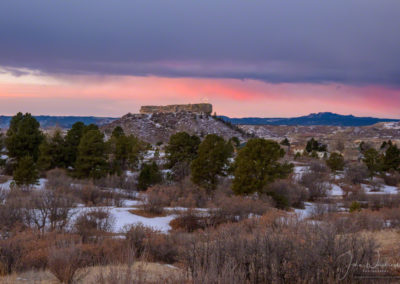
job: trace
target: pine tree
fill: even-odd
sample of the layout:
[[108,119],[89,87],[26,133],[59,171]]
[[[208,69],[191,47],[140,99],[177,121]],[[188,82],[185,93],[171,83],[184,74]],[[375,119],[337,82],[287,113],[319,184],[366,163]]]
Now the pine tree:
[[192,136],[185,132],[178,132],[170,137],[169,142],[165,149],[167,161],[167,167],[172,170],[175,179],[180,180],[189,174],[189,167],[191,162],[196,158],[200,142],[200,138],[196,135],[192,135]]
[[222,137],[214,134],[210,134],[203,140],[199,146],[197,159],[196,157],[191,164],[191,180],[196,184],[210,191],[215,189],[218,183],[218,176],[222,176],[225,175],[229,165],[228,160],[233,155],[233,148],[230,142],[226,142]]
[[29,156],[24,156],[26,157],[21,157],[18,162],[17,166],[13,173],[13,177],[15,182],[18,186],[29,186],[35,184],[37,184],[39,176],[33,158]]
[[397,145],[392,143],[390,140],[390,144],[388,143],[389,146],[386,151],[385,154],[383,164],[384,162],[384,170],[388,171],[389,170],[400,170],[400,149],[398,149]]
[[38,161],[38,165],[39,169],[45,171],[56,168],[56,167],[61,168],[65,168],[67,165],[67,157],[66,144],[64,139],[61,133],[58,129],[52,137],[46,137],[43,141],[39,147],[39,153],[40,153]]
[[281,145],[286,146],[290,146],[290,143],[288,139],[286,138],[280,142]]
[[76,160],[75,169],[75,175],[79,178],[89,178],[98,179],[105,176],[107,174],[108,168],[106,157],[106,145],[104,141],[103,142],[104,136],[99,130],[88,130],[82,137],[78,147],[78,155]]
[[134,169],[137,167],[141,154],[145,148],[145,144],[134,136],[132,135],[126,136],[122,128],[117,126],[113,131],[108,143],[109,150],[111,154],[111,173],[115,173],[119,175],[126,169]]
[[278,143],[274,141],[267,140],[260,138],[254,138],[249,140],[245,146],[240,150],[233,166],[234,172],[233,191],[237,194],[250,194],[256,192],[263,192],[265,185],[277,179],[286,177],[292,170],[292,165],[286,164],[281,164],[277,161],[283,157],[285,153]]
[[77,122],[73,124],[71,129],[67,132],[67,134],[65,138],[66,163],[66,167],[73,166],[75,166],[76,158],[77,158],[78,148],[80,141],[85,131],[85,127],[84,123],[80,122]]
[[39,154],[39,146],[43,139],[43,135],[40,129],[40,125],[38,121],[28,113],[24,115],[21,113],[19,113],[11,119],[8,131],[7,131],[5,143],[8,151],[8,155],[12,158],[15,158],[17,161],[23,157],[28,156],[32,157],[35,163],[37,161]]
[[327,158],[326,163],[331,170],[334,171],[342,171],[344,167],[345,161],[344,163],[344,158],[341,154],[337,153],[332,153],[328,159]]
[[370,148],[364,152],[364,157],[363,161],[367,167],[371,176],[382,170],[383,165],[383,161],[382,157],[376,149]]
[[143,165],[138,177],[138,189],[141,190],[145,190],[149,187],[156,184],[161,182],[162,180],[162,176],[156,163],[154,161],[150,164],[143,164]]

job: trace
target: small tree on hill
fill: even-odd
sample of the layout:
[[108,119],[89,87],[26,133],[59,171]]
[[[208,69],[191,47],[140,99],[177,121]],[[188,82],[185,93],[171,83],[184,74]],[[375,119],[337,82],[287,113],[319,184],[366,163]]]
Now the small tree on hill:
[[218,183],[218,176],[224,176],[228,167],[228,159],[233,155],[233,148],[230,142],[225,141],[222,137],[214,134],[210,134],[203,140],[199,147],[197,158],[192,161],[191,168],[191,180],[196,184],[208,190],[214,190]]
[[106,158],[106,145],[103,139],[103,134],[98,130],[90,130],[83,135],[83,136],[78,147],[78,154],[75,167],[75,175],[79,178],[88,178],[98,179],[105,176],[107,174],[108,168]]
[[326,163],[331,170],[335,172],[336,171],[342,171],[344,167],[345,162],[343,157],[341,154],[337,153],[332,153],[328,159],[327,158]]
[[380,172],[382,169],[383,165],[383,161],[382,157],[376,149],[370,148],[364,152],[364,157],[363,161],[367,167],[370,174],[372,176],[378,172]]
[[277,179],[286,177],[292,171],[292,165],[285,164],[281,164],[277,161],[283,157],[285,153],[278,143],[273,141],[267,140],[260,138],[255,138],[249,140],[245,146],[240,150],[233,166],[234,172],[233,191],[237,194],[250,194],[256,192],[262,192],[266,184],[271,182]]
[[33,158],[29,156],[26,156],[19,159],[16,169],[14,171],[13,176],[15,183],[19,186],[29,186],[35,184],[37,184],[39,176]]
[[398,170],[400,169],[400,148],[399,150],[396,144],[390,144],[385,153],[384,159],[383,164],[384,162],[384,170],[386,170],[387,171],[392,169],[397,171]]
[[286,146],[290,146],[290,143],[288,139],[286,138],[284,139],[280,142],[281,145]]

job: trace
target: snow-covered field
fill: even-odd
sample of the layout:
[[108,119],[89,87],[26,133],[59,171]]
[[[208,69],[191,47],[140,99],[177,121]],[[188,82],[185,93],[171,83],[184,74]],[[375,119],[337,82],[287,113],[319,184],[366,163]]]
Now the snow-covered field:
[[81,214],[87,211],[95,210],[99,208],[107,210],[110,213],[111,217],[114,221],[112,232],[117,233],[122,233],[125,227],[131,225],[136,225],[140,223],[145,226],[166,233],[171,229],[169,223],[177,216],[173,215],[169,215],[164,217],[156,217],[150,218],[144,217],[130,213],[129,210],[135,209],[132,207],[116,207],[112,206],[108,207],[87,207],[81,206],[73,209],[71,213],[70,223],[74,223],[75,219]]

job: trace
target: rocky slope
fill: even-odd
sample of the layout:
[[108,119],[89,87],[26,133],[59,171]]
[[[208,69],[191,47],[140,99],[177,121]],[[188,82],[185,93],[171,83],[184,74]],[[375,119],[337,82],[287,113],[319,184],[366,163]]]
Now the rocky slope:
[[180,112],[141,114],[128,114],[119,119],[101,127],[101,128],[108,136],[116,126],[121,126],[126,133],[133,134],[143,140],[150,143],[167,142],[172,134],[183,131],[200,136],[204,136],[208,134],[217,134],[227,139],[234,137],[238,137],[242,141],[246,139],[244,131],[219,119],[215,118],[211,116],[182,111]]

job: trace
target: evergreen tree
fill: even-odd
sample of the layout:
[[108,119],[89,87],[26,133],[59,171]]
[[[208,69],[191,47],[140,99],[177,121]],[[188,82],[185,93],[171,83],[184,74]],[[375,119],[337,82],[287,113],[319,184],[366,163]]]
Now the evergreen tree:
[[123,127],[118,126],[116,127],[115,127],[112,133],[111,137],[118,138],[124,136],[125,136],[125,134],[122,128]]
[[39,154],[39,146],[43,139],[43,135],[40,129],[40,125],[38,121],[28,113],[24,115],[21,113],[19,113],[11,119],[8,131],[7,131],[5,143],[8,150],[8,155],[12,158],[14,158],[18,161],[21,157],[29,156],[33,158],[34,162],[37,161]]
[[61,168],[65,168],[67,165],[67,157],[66,144],[64,139],[61,133],[58,129],[52,137],[48,137],[44,139],[39,148],[40,155],[38,161],[38,166],[41,170],[46,171],[57,167]]
[[364,157],[363,161],[367,167],[371,176],[372,176],[376,173],[381,171],[383,166],[383,161],[382,157],[376,149],[370,148],[364,152]]
[[274,141],[267,140],[260,138],[255,138],[249,140],[245,146],[240,150],[233,166],[234,172],[233,191],[237,194],[250,194],[256,192],[262,192],[267,183],[269,183],[277,179],[286,177],[292,170],[292,164],[281,164],[277,161],[283,157],[285,153],[278,143]]
[[112,158],[111,159],[111,173],[117,173],[119,176],[123,170],[136,168],[139,160],[140,153],[144,150],[144,146],[142,142],[138,139],[132,135],[126,136],[121,127],[118,126],[113,130],[111,138],[108,142]]
[[141,190],[145,190],[149,187],[156,184],[161,182],[162,180],[162,176],[156,163],[154,161],[150,164],[143,164],[142,168],[138,177],[138,189]]
[[173,171],[174,178],[180,180],[189,174],[189,167],[191,162],[196,158],[200,142],[200,138],[196,135],[192,135],[192,136],[185,132],[179,132],[170,136],[169,142],[165,149],[167,161],[167,167]]
[[319,142],[313,138],[311,138],[308,142],[307,140],[306,151],[308,153],[312,153],[314,151],[320,152],[324,152],[327,151],[327,145],[323,144]]
[[78,155],[76,160],[75,169],[75,175],[79,178],[90,178],[97,179],[103,177],[107,174],[108,169],[106,157],[106,145],[104,141],[104,135],[98,130],[88,130],[82,137],[78,147]]
[[208,190],[214,190],[218,183],[218,176],[222,176],[225,175],[228,167],[228,159],[233,155],[233,148],[230,142],[226,142],[222,137],[214,134],[211,134],[206,136],[199,146],[197,158],[192,161],[191,168],[191,180],[196,184]]
[[33,158],[29,156],[24,156],[26,157],[21,157],[18,162],[17,166],[13,173],[13,177],[15,182],[18,186],[29,186],[35,184],[37,184],[39,176]]
[[399,170],[400,168],[400,148],[399,150],[396,144],[392,144],[390,140],[390,144],[388,143],[389,146],[386,151],[385,154],[383,164],[384,162],[384,170],[388,171],[389,170],[393,169],[394,170]]
[[290,146],[290,143],[288,139],[286,138],[280,142],[281,145],[286,146]]
[[326,163],[331,170],[334,171],[342,171],[344,167],[345,161],[344,163],[344,158],[341,154],[337,153],[332,153],[328,159],[327,158]]
[[71,129],[67,132],[67,134],[65,138],[66,164],[67,167],[72,166],[74,166],[76,161],[78,151],[78,147],[81,139],[85,131],[85,127],[84,123],[80,122],[77,122],[73,124]]

